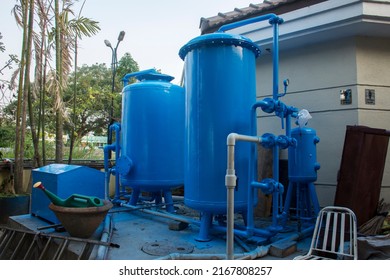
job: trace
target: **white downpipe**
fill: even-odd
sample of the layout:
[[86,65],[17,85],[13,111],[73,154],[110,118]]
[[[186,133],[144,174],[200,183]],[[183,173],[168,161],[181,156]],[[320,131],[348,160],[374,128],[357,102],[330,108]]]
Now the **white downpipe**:
[[184,223],[192,224],[196,223],[196,221],[192,219],[188,218],[173,214],[151,210],[143,208],[139,208],[139,207],[124,203],[121,203],[120,206],[121,206],[135,210],[136,210],[149,214],[157,216],[174,220],[181,222],[186,222]]
[[230,260],[234,259],[234,191],[236,184],[237,178],[235,174],[234,160],[235,148],[236,141],[242,141],[258,143],[262,143],[262,138],[260,137],[243,135],[235,133],[230,133],[227,138],[227,167],[225,179],[225,185],[227,189],[227,231],[226,233],[227,237],[226,244],[226,259]]
[[[226,260],[226,254],[187,254],[173,253],[168,255],[157,259],[158,260]],[[263,257],[264,256],[268,254],[269,249],[269,245],[265,246],[260,246],[250,252],[244,253],[235,254],[232,259],[248,260],[252,260]]]
[[[112,219],[112,213],[111,215],[110,213],[106,215],[104,222],[104,226],[100,241],[103,242],[109,242],[109,240],[111,235],[112,225],[111,227]],[[96,258],[96,260],[104,260],[106,257],[107,252],[109,247],[101,245],[98,248]]]

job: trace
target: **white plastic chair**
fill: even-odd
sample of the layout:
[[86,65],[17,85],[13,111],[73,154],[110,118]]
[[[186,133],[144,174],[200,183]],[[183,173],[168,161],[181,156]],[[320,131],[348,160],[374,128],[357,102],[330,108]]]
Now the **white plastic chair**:
[[356,260],[358,256],[357,251],[357,222],[356,217],[353,211],[344,207],[330,206],[322,209],[319,213],[316,222],[310,248],[307,254],[305,255],[295,257],[294,260],[317,260],[326,259],[330,260],[335,259],[352,259]]

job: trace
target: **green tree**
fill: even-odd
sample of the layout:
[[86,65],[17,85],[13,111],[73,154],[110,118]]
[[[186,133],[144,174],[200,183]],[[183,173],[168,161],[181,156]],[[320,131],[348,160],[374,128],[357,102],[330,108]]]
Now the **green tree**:
[[[131,54],[127,52],[120,59],[118,63],[115,85],[115,89],[120,89],[120,92],[123,87],[123,84],[122,79],[126,74],[139,71],[139,67],[137,62],[132,58]],[[114,114],[113,116],[114,120],[119,121],[121,117],[121,95],[117,93],[114,93]]]
[[[103,135],[107,133],[107,128],[111,97],[114,96],[114,117],[117,122],[121,117],[121,101],[122,97],[119,91],[123,86],[121,78],[127,73],[135,72],[139,71],[138,64],[134,61],[128,52],[119,60],[118,67],[118,75],[114,85],[118,92],[111,93],[111,69],[104,64],[84,65],[73,72],[66,78],[70,81],[64,91],[64,110],[70,114],[64,123],[64,134],[70,134],[75,127],[76,141],[80,141],[82,137],[87,135],[92,132],[96,135]],[[17,107],[17,100],[3,108],[1,118],[4,129],[2,136],[11,135],[9,132],[15,130],[14,117]],[[45,115],[47,120],[45,125],[48,133],[53,134],[55,131],[55,110],[46,110]],[[33,119],[38,119],[40,104],[37,102],[33,104],[32,110],[34,113]],[[52,101],[49,95],[43,99],[43,106],[49,108]],[[33,155],[31,141],[25,145],[29,157]],[[0,138],[0,146],[8,146],[4,143],[14,143],[7,138]],[[29,127],[27,132],[30,138],[31,132]],[[73,103],[78,104],[73,111]],[[38,88],[34,83],[31,88]],[[77,74],[77,81],[75,78],[75,74]],[[76,88],[76,94],[73,93]]]
[[63,162],[63,136],[64,116],[65,112],[63,102],[63,91],[66,86],[67,81],[67,77],[70,72],[72,61],[71,52],[75,50],[75,45],[76,41],[84,36],[89,37],[97,33],[100,29],[97,22],[87,18],[79,16],[76,18],[71,19],[70,16],[74,15],[72,8],[74,1],[67,0],[63,0],[63,6],[61,11],[59,7],[59,0],[55,0],[55,31],[56,53],[56,73],[55,77],[56,100],[55,108],[56,114],[56,155],[55,162]]
[[[29,137],[32,137],[32,144],[34,148],[34,158],[40,166],[39,141],[39,134],[44,139],[45,122],[43,116],[48,114],[44,106],[49,99],[54,101],[50,106],[55,111],[56,127],[56,161],[61,163],[63,156],[63,127],[66,111],[63,102],[63,91],[66,87],[67,78],[71,70],[72,60],[72,54],[77,49],[75,41],[85,36],[91,36],[99,32],[98,22],[79,16],[74,19],[72,7],[77,0],[19,0],[13,10],[17,23],[22,27],[23,35],[21,57],[18,72],[17,100],[15,114],[15,156],[14,183],[16,192],[20,192],[22,188],[23,176],[23,162],[27,137],[26,133],[29,132]],[[33,67],[35,61],[35,88],[30,80],[30,71]],[[55,69],[51,69],[47,65],[54,65],[49,61],[54,59],[49,52],[55,48]],[[4,45],[0,43],[0,50],[3,51]],[[34,52],[36,61],[31,59]],[[37,127],[35,118],[39,119]],[[47,151],[43,145],[42,152]],[[38,26],[39,31],[35,30]]]
[[120,83],[120,87],[118,88],[122,88],[122,79],[126,74],[139,71],[139,67],[137,62],[133,59],[130,53],[125,53],[121,59],[120,58],[117,70],[117,76],[116,74],[117,79],[116,83]]
[[[77,121],[74,123],[67,122],[65,125],[66,132],[71,132],[73,127],[75,130],[76,141],[79,140],[90,132],[94,132],[96,134],[102,134],[104,131],[109,105],[106,101],[108,96],[111,96],[111,88],[110,69],[107,68],[105,64],[97,64],[90,66],[84,65],[77,70],[77,87],[76,95],[74,95],[74,86],[71,82],[69,87],[64,92],[64,101],[71,107],[75,97],[77,105],[71,119]],[[75,73],[72,73],[68,80],[74,81],[73,77]]]
[[[111,70],[104,64],[95,64],[91,66],[84,65],[78,69],[69,76],[69,81],[75,81],[74,76],[77,73],[77,82],[76,86],[70,82],[68,89],[64,91],[64,100],[67,105],[67,108],[71,108],[71,105],[75,99],[77,105],[70,119],[74,120],[73,123],[67,122],[65,125],[65,131],[70,134],[74,127],[75,142],[80,141],[82,137],[92,132],[96,135],[101,135],[106,133],[109,118],[110,102],[112,96],[114,99],[114,120],[119,121],[121,117],[121,94],[118,92],[111,93],[111,87],[112,83],[111,78]],[[118,75],[115,81],[115,88],[122,88],[122,77],[127,73],[139,71],[137,62],[133,60],[130,53],[126,53],[119,61],[117,71]],[[74,95],[74,88],[78,89]]]

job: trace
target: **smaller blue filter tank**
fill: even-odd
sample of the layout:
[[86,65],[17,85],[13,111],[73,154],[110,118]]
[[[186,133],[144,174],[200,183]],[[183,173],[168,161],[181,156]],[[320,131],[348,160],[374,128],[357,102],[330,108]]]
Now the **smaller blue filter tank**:
[[317,161],[316,156],[316,145],[319,141],[319,139],[316,135],[316,130],[306,127],[299,127],[291,130],[291,137],[296,140],[296,147],[290,147],[288,152],[289,178],[290,182],[304,183],[308,183],[317,181],[317,170],[321,167]]
[[140,191],[153,192],[159,192],[183,185],[184,181],[183,155],[184,147],[184,89],[170,82],[174,77],[153,71],[142,71],[137,74],[128,74],[135,77],[140,81],[123,87],[122,95],[121,148],[121,155],[117,163],[118,170],[121,175],[121,185],[131,187],[133,191],[132,203],[136,203]]
[[[227,157],[226,146],[226,140],[229,133],[234,132],[247,135],[251,134],[250,127],[250,110],[256,99],[255,62],[260,52],[256,44],[246,37],[224,33],[216,33],[199,36],[193,39],[181,48],[179,54],[185,63],[186,114],[185,119],[185,205],[209,215],[226,213],[226,194],[225,179]],[[248,203],[247,199],[248,185],[248,159],[250,144],[241,142],[236,145],[235,164],[238,178],[235,196],[235,211],[246,209]]]

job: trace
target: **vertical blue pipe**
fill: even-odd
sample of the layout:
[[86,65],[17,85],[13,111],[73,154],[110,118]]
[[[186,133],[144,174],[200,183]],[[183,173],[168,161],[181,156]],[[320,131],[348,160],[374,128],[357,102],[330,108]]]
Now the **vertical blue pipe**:
[[[247,233],[249,236],[253,235],[254,225],[254,219],[253,215],[254,215],[253,211],[252,202],[254,199],[254,193],[255,191],[250,182],[257,181],[255,177],[256,171],[256,157],[253,157],[257,150],[255,145],[251,144],[249,158],[248,179],[249,177],[248,183],[249,181],[248,190],[248,196],[247,219]],[[256,130],[257,115],[256,112],[257,108],[267,106],[268,104],[262,101],[259,101],[252,105],[251,111],[250,122],[250,132],[253,137],[257,135]]]
[[[286,116],[286,136],[290,138],[291,136],[291,116],[292,115],[288,114]],[[290,149],[290,146],[289,147]]]
[[225,25],[219,27],[218,32],[224,32],[228,30],[240,27],[249,24],[266,20],[269,20],[269,23],[273,25],[273,99],[277,100],[279,95],[278,84],[279,76],[278,78],[279,66],[279,24],[281,24],[285,21],[283,19],[274,14],[269,14],[261,16]]
[[279,51],[278,32],[278,24],[276,23],[272,23],[273,25],[273,33],[274,31],[273,40],[273,99],[276,100],[278,99],[279,89],[278,85],[279,81]]
[[313,204],[314,216],[315,217],[317,216],[320,210],[320,208],[318,198],[316,194],[315,185],[314,186],[313,182],[310,182],[308,186],[309,192],[310,197]]
[[[121,127],[119,123],[115,123],[111,126],[114,128],[112,128],[115,132],[115,138],[116,136],[115,143],[115,155],[116,163],[120,157],[120,149],[121,151],[120,142],[120,135]],[[120,175],[117,169],[115,172],[115,199],[119,199],[121,190],[120,189]]]
[[277,100],[279,96],[279,89],[278,85],[279,79],[279,24],[283,24],[283,19],[282,19],[278,17],[274,17],[276,18],[272,18],[269,22],[273,25],[273,99]]
[[[279,147],[276,143],[273,147],[273,178],[275,182],[279,182]],[[278,221],[277,221],[279,205],[279,191],[274,191],[273,196],[273,210],[272,225],[277,228],[277,225]]]

